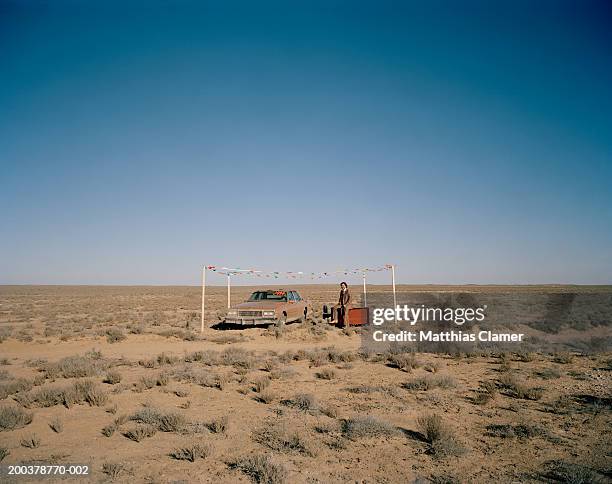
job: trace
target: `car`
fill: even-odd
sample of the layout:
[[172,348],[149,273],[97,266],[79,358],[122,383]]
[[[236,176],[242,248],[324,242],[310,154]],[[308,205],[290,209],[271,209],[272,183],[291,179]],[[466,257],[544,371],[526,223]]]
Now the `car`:
[[289,290],[280,289],[276,290],[258,290],[252,293],[247,301],[231,307],[228,311],[224,322],[228,324],[245,326],[262,325],[274,325],[281,326],[289,322],[306,320],[308,312],[308,304],[295,290]]

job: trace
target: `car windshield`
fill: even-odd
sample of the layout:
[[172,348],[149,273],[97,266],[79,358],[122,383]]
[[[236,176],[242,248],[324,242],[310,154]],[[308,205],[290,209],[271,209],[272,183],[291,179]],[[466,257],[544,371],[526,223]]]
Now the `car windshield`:
[[261,301],[265,300],[276,301],[280,301],[287,302],[287,295],[286,291],[257,291],[252,294],[248,300],[249,302],[256,301]]

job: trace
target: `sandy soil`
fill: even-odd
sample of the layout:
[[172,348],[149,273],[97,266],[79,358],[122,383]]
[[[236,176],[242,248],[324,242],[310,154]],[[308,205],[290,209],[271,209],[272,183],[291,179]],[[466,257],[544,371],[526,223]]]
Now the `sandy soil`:
[[[288,325],[282,333],[271,329],[218,330],[211,327],[223,313],[225,288],[209,289],[207,328],[199,333],[200,288],[185,287],[7,287],[0,287],[0,389],[0,409],[17,408],[32,414],[31,423],[0,431],[0,446],[7,454],[1,466],[23,462],[89,464],[90,477],[64,478],[77,482],[258,482],[324,483],[333,482],[551,482],[582,478],[573,482],[609,482],[612,468],[611,354],[519,354],[486,352],[464,355],[417,354],[400,370],[393,355],[362,353],[359,331],[344,331],[319,320],[317,313],[306,323]],[[170,430],[158,421],[148,424],[158,431],[138,442],[125,435],[144,424],[132,419],[145,408],[161,414],[178,414],[176,425]],[[81,403],[62,403],[62,392],[79,380],[91,380],[96,390]],[[296,288],[317,307],[336,298],[336,286],[302,286]],[[434,414],[440,416],[443,430],[440,440],[429,440],[419,419]],[[171,455],[181,448],[193,449],[198,444],[208,454],[191,462]],[[268,464],[246,465],[248,456],[269,456]],[[236,302],[245,298],[252,288],[236,288],[231,295]],[[126,416],[108,437],[101,431],[122,416]],[[3,482],[23,482],[25,478],[2,475]],[[120,382],[106,383],[111,372],[120,374]],[[24,447],[23,442],[33,438],[39,445]],[[59,420],[59,433],[50,427]],[[524,388],[538,390],[524,396]],[[473,285],[462,290],[483,290]],[[225,418],[222,426],[210,425]]]

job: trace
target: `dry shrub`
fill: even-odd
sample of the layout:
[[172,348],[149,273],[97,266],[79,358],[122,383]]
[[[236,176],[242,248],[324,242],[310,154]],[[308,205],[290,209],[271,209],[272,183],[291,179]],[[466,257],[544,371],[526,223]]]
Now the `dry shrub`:
[[164,371],[159,373],[156,379],[156,385],[159,386],[166,386],[170,381],[170,375],[166,372]]
[[225,416],[212,420],[207,426],[209,430],[213,433],[218,434],[227,434],[229,427],[229,418],[226,416]]
[[573,406],[574,401],[572,397],[568,395],[561,395],[555,400],[550,404],[550,412],[557,414],[567,414]]
[[224,350],[219,356],[219,361],[221,365],[233,366],[237,368],[243,368],[250,369],[254,367],[256,362],[253,353],[242,348],[230,347]]
[[107,462],[102,464],[102,472],[107,475],[112,482],[122,475],[126,469],[124,465],[120,463],[109,463]]
[[533,375],[544,380],[556,380],[557,378],[561,378],[562,375],[560,371],[555,368],[544,368],[540,370],[534,370]]
[[564,364],[568,364],[572,363],[574,359],[574,355],[572,353],[566,352],[557,352],[553,357],[553,361],[557,363]]
[[22,447],[31,448],[38,448],[40,445],[41,441],[39,437],[35,434],[31,434],[21,439],[20,444]]
[[436,388],[442,388],[444,389],[453,388],[457,385],[455,381],[450,375],[428,375],[416,378],[402,384],[402,387],[407,390],[420,391],[427,391]]
[[287,402],[292,406],[300,410],[305,412],[310,411],[314,411],[318,409],[318,404],[314,395],[310,394],[301,393],[294,396],[295,397]]
[[106,404],[108,400],[108,394],[98,386],[92,380],[77,380],[69,387],[63,390],[62,395],[64,405],[69,408],[72,404],[88,403],[91,406],[102,406]]
[[65,378],[78,378],[95,376],[105,369],[106,365],[102,359],[98,358],[97,354],[90,356],[70,356],[62,359],[55,363],[47,364],[43,369],[47,378],[53,379],[62,377]]
[[609,481],[603,476],[594,470],[586,466],[573,463],[569,463],[561,460],[554,460],[546,463],[545,468],[545,477],[549,480],[551,479],[557,482],[572,484],[603,484]]
[[265,404],[269,404],[275,401],[276,399],[276,395],[273,391],[269,390],[265,390],[261,392],[256,396],[256,400],[260,402]]
[[527,351],[521,351],[516,354],[518,360],[522,362],[530,362],[534,361],[536,357],[535,353]]
[[111,437],[118,428],[118,426],[114,423],[113,423],[103,427],[101,432],[104,436],[109,437]]
[[398,431],[396,427],[389,423],[372,416],[357,417],[343,420],[341,428],[344,436],[350,439],[377,437],[397,435]]
[[118,328],[111,328],[106,330],[105,335],[106,333],[107,342],[113,344],[111,343],[116,343],[122,341],[126,339],[126,337],[122,330]]
[[316,374],[317,378],[327,380],[331,380],[336,378],[337,374],[337,372],[332,368],[327,368],[317,373]]
[[536,437],[547,437],[549,434],[546,429],[538,425],[527,423],[516,424],[518,425],[504,424],[495,424],[487,425],[487,435],[504,438],[515,438],[524,439]]
[[315,456],[314,448],[309,439],[301,434],[299,430],[290,427],[283,422],[274,422],[254,432],[254,440],[261,444],[266,446],[275,451],[287,453],[298,453],[310,456]]
[[119,371],[113,370],[107,372],[105,377],[103,381],[105,383],[113,385],[121,382],[122,377]]
[[266,484],[284,484],[287,479],[288,473],[286,469],[283,465],[272,460],[271,456],[265,455],[253,455],[237,461],[230,466],[238,469],[251,478],[255,483]]
[[388,361],[390,365],[403,371],[410,372],[414,369],[418,368],[420,365],[417,361],[415,355],[412,353],[401,353],[399,354],[393,354],[388,357]]
[[157,380],[154,376],[148,375],[143,376],[135,383],[134,390],[139,393],[145,390],[154,388],[157,384]]
[[152,425],[138,425],[123,433],[124,436],[136,442],[140,442],[146,438],[153,436],[158,430]]
[[55,417],[50,423],[49,425],[52,430],[57,433],[59,433],[63,431],[64,426],[62,421],[59,417]]
[[0,447],[0,462],[2,462],[9,454],[10,456],[10,451],[5,447]]
[[504,374],[499,379],[499,384],[512,396],[516,398],[530,400],[538,400],[544,395],[544,389],[537,387],[529,387],[519,382],[516,377],[510,374]]
[[0,399],[4,399],[13,394],[24,391],[29,391],[33,386],[33,382],[24,378],[18,378],[9,380],[0,384]]
[[157,363],[161,366],[166,365],[174,365],[174,364],[179,362],[179,358],[177,356],[171,355],[167,355],[167,354],[163,352],[157,356],[156,359]]
[[431,362],[433,363],[428,363],[425,365],[423,367],[424,370],[429,372],[432,373],[437,373],[440,369],[440,364],[436,362]]
[[193,462],[199,458],[203,459],[208,457],[212,452],[212,448],[209,443],[196,442],[192,442],[192,443],[174,450],[170,454],[171,457],[178,460],[186,460],[190,462]]
[[270,383],[270,378],[266,377],[262,377],[254,381],[253,390],[256,392],[260,393],[264,390],[269,387]]
[[131,416],[130,419],[131,420],[144,424],[150,425],[163,432],[179,432],[185,429],[187,425],[187,419],[181,414],[174,412],[165,412],[152,408],[145,408],[140,410]]
[[455,456],[460,455],[465,452],[465,449],[456,438],[452,430],[442,419],[439,415],[435,414],[418,417],[417,424],[424,440],[430,444],[430,452],[438,457]]
[[9,431],[24,427],[32,422],[33,418],[33,413],[12,405],[10,406],[5,406],[0,408],[0,431]]

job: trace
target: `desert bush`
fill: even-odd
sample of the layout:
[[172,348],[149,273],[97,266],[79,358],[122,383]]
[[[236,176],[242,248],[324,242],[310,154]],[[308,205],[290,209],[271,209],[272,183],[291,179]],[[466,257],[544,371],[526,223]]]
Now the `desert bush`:
[[149,375],[145,375],[140,378],[136,383],[134,389],[139,392],[153,388],[157,385],[157,379],[153,376]]
[[165,412],[152,408],[143,408],[131,416],[130,419],[131,420],[144,424],[150,425],[163,432],[178,432],[183,430],[187,424],[187,419],[181,414],[174,412]]
[[252,353],[242,348],[230,347],[224,350],[219,356],[219,362],[224,365],[250,369],[254,367],[256,361]]
[[115,370],[112,370],[107,372],[105,377],[103,381],[105,383],[113,385],[121,382],[122,377],[120,372]]
[[78,378],[96,376],[106,369],[107,363],[100,357],[98,353],[91,353],[90,355],[82,356],[70,356],[62,359],[55,363],[47,364],[42,368],[47,378],[53,379],[62,377],[65,378]]
[[256,396],[256,400],[260,402],[265,404],[269,404],[275,401],[276,399],[276,395],[273,391],[269,390],[265,390],[261,392]]
[[22,438],[20,442],[20,445],[27,448],[36,448],[40,446],[41,441],[39,437],[35,434],[31,434],[27,436]]
[[436,362],[431,362],[433,363],[428,363],[423,366],[423,369],[428,372],[433,373],[437,373],[440,369],[440,364]]
[[266,377],[263,377],[256,380],[255,381],[253,386],[253,390],[256,392],[260,393],[264,390],[269,387],[270,383],[270,378]]
[[113,344],[111,343],[116,343],[122,341],[126,339],[126,337],[122,330],[118,328],[111,328],[106,330],[105,335],[106,333],[107,342]]
[[109,437],[111,437],[118,428],[118,426],[114,423],[112,423],[102,428],[101,432],[104,436]]
[[91,406],[104,406],[108,401],[108,394],[98,386],[92,380],[77,380],[63,392],[64,404],[68,407],[73,404],[87,403]]
[[188,389],[179,388],[174,390],[174,394],[178,397],[183,398],[188,397],[190,393]]
[[0,446],[0,462],[2,462],[9,454],[10,456],[10,450],[9,452],[8,448],[2,446],[1,448]]
[[153,436],[158,430],[152,425],[138,425],[128,430],[122,434],[127,438],[136,442],[140,442],[146,438]]
[[315,396],[311,394],[300,393],[295,395],[293,399],[289,400],[287,403],[296,408],[302,411],[312,411],[317,410],[318,406]]
[[227,416],[225,416],[212,420],[207,426],[209,430],[213,433],[220,434],[226,434],[229,428],[229,420]]
[[535,353],[527,351],[520,351],[516,353],[517,359],[522,362],[530,362],[534,361],[536,357]]
[[327,380],[331,380],[337,377],[337,372],[332,368],[326,368],[316,373],[317,378]]
[[156,379],[156,385],[159,386],[166,386],[170,381],[170,376],[167,372],[163,371],[158,374],[158,375]]
[[259,429],[254,432],[254,440],[261,444],[266,446],[275,451],[287,453],[298,453],[310,456],[314,456],[314,450],[309,440],[305,437],[296,429],[291,429],[283,422],[276,422]]
[[533,373],[534,376],[547,380],[561,378],[562,374],[558,369],[554,368],[543,368],[545,369],[538,370],[534,370]]
[[338,414],[337,408],[333,406],[329,405],[320,405],[319,407],[319,411],[323,414],[331,418],[337,418]]
[[285,484],[288,474],[287,470],[282,464],[274,462],[268,455],[254,455],[239,460],[232,464],[231,467],[237,468],[249,477],[256,483],[265,484]]
[[529,387],[519,382],[516,377],[510,374],[506,374],[499,378],[499,383],[502,388],[506,389],[510,396],[521,399],[532,400],[539,400],[542,396],[544,392],[544,389],[536,387]]
[[536,437],[544,437],[548,436],[547,430],[538,425],[527,423],[521,423],[516,425],[506,424],[491,424],[486,427],[487,435],[504,438],[512,438],[516,437],[520,439],[524,439]]
[[435,414],[421,416],[417,420],[417,424],[424,440],[430,444],[430,452],[438,457],[457,456],[465,452],[465,448],[461,444],[456,438],[452,430],[442,419],[439,415]]
[[147,359],[143,360],[139,360],[138,363],[139,365],[144,367],[145,368],[151,369],[155,367],[156,363],[154,359]]
[[569,412],[573,405],[573,399],[568,395],[561,395],[555,400],[550,404],[550,412],[557,414],[565,414]]
[[111,481],[115,480],[123,474],[125,470],[125,466],[120,463],[111,463],[105,462],[102,466],[102,473],[106,474]]
[[49,425],[52,430],[57,433],[61,433],[62,432],[64,427],[63,422],[59,417],[55,417],[50,423]]
[[554,362],[562,364],[567,364],[572,363],[574,359],[574,355],[572,353],[566,352],[557,352],[553,357],[553,362]]
[[163,353],[159,354],[156,358],[157,363],[161,366],[166,365],[174,365],[174,364],[179,362],[179,358],[177,356],[171,355],[167,355],[167,354],[163,352]]
[[28,391],[33,387],[33,382],[24,378],[17,378],[15,379],[10,379],[0,384],[0,399],[4,399],[13,394],[24,391]]
[[450,375],[425,375],[427,376],[415,378],[402,384],[402,387],[407,390],[426,391],[436,388],[441,388],[445,389],[452,388],[456,385],[455,381]]
[[0,431],[9,431],[24,427],[32,422],[33,418],[33,413],[12,405],[10,406],[4,406],[0,408]]
[[344,436],[350,439],[375,437],[392,436],[398,433],[398,431],[396,427],[389,423],[372,416],[362,416],[343,420],[342,422],[341,429]]
[[200,442],[192,442],[192,443],[174,450],[170,454],[171,457],[178,460],[186,460],[190,462],[193,462],[199,458],[203,459],[208,457],[212,452],[212,448],[209,444]]
[[567,462],[560,460],[554,460],[546,463],[545,468],[545,477],[548,479],[552,479],[555,481],[570,484],[602,484],[609,481],[603,476],[586,466]]
[[401,353],[397,354],[393,354],[388,357],[388,361],[390,365],[403,371],[409,372],[416,368],[420,366],[416,359],[415,355],[412,353]]

